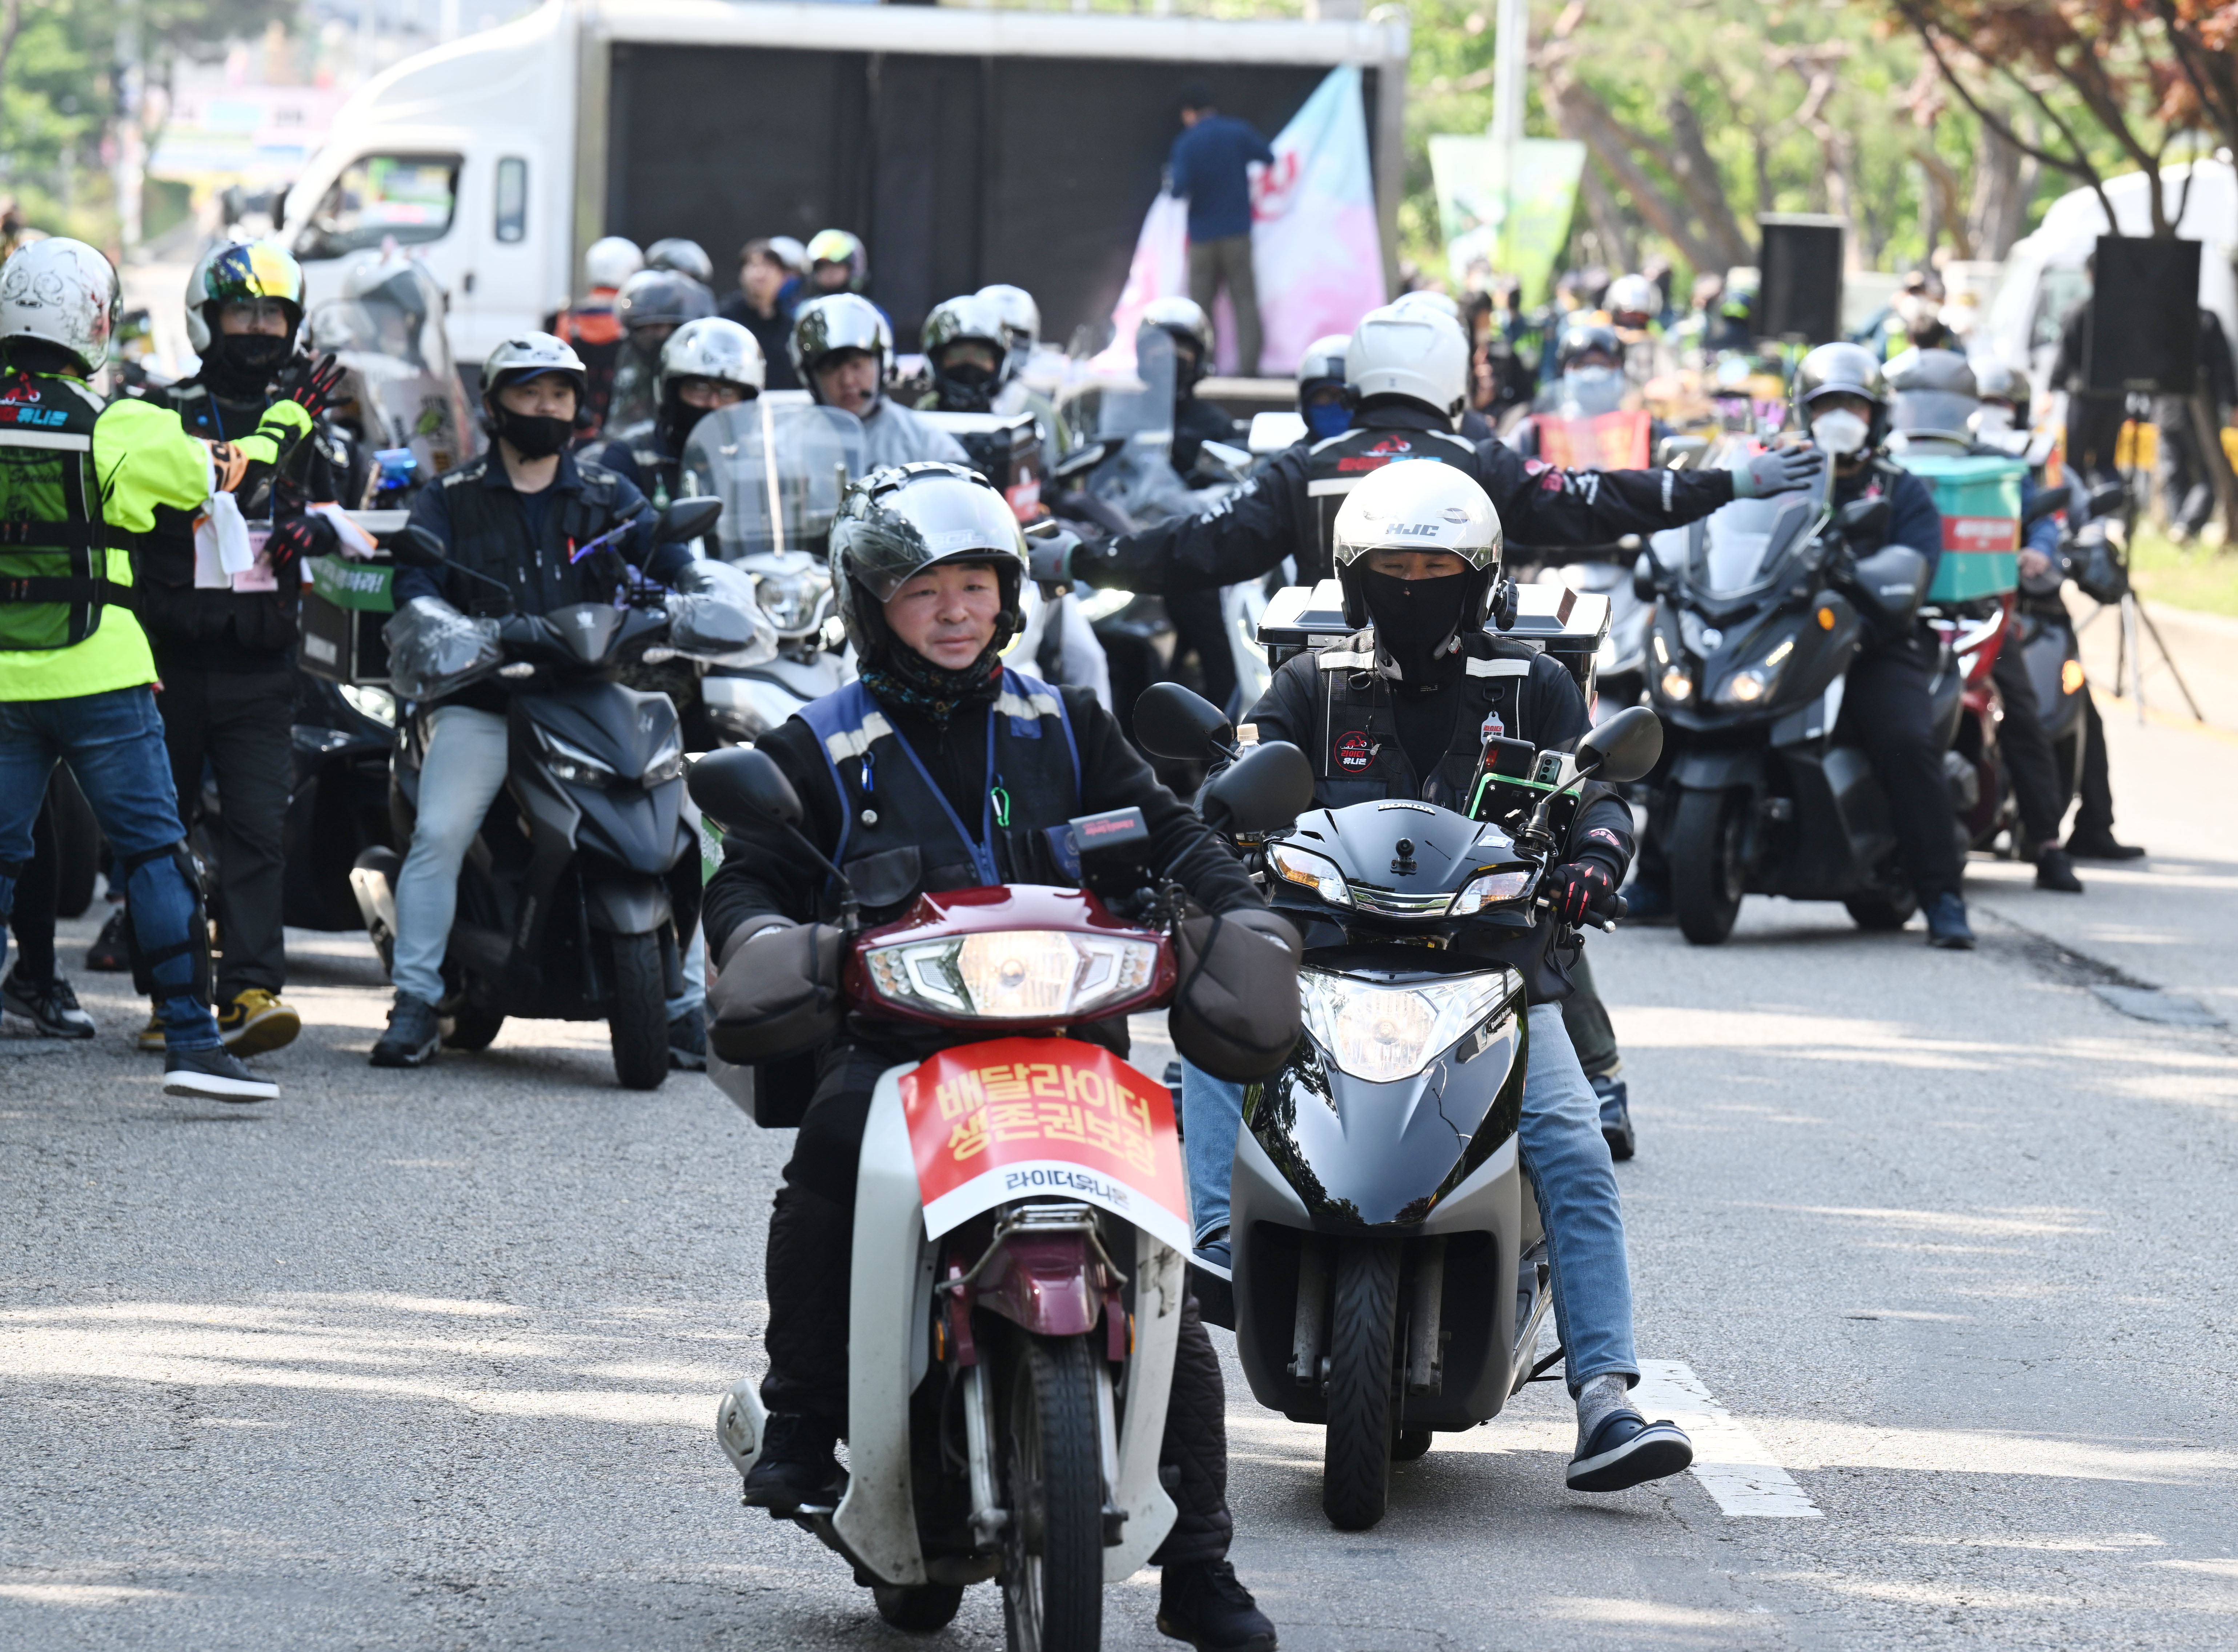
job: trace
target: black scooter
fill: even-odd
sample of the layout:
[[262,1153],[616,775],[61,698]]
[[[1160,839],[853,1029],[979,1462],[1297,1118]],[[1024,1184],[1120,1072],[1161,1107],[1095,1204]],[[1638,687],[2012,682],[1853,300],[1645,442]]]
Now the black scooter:
[[[1925,558],[1902,545],[1856,556],[1851,545],[1877,541],[1889,508],[1885,500],[1859,500],[1836,512],[1808,490],[1732,503],[1685,530],[1682,553],[1643,555],[1634,572],[1639,592],[1657,604],[1646,668],[1652,704],[1671,729],[1672,748],[1651,812],[1665,860],[1679,928],[1693,944],[1719,944],[1730,935],[1746,892],[1840,901],[1866,929],[1899,929],[1916,910],[1916,897],[1900,875],[1887,799],[1862,749],[1836,741],[1846,671],[1871,635],[1900,636],[1913,626],[1928,585]],[[1960,717],[1963,676],[1946,647],[1933,682],[1933,722],[1946,749]]]
[[1300,980],[1306,1033],[1279,1074],[1247,1087],[1231,1180],[1235,1328],[1240,1360],[1255,1398],[1294,1421],[1326,1425],[1323,1510],[1339,1529],[1367,1529],[1386,1512],[1390,1463],[1425,1454],[1434,1431],[1462,1431],[1491,1418],[1533,1375],[1538,1331],[1552,1304],[1550,1265],[1535,1199],[1525,1195],[1519,1135],[1532,997],[1546,991],[1548,954],[1576,938],[1547,914],[1539,888],[1582,781],[1632,782],[1652,770],[1661,750],[1661,725],[1645,707],[1624,710],[1584,737],[1573,755],[1500,739],[1466,815],[1417,801],[1387,800],[1301,813],[1294,829],[1255,839],[1235,828],[1229,798],[1267,798],[1282,770],[1306,768],[1286,743],[1235,750],[1228,721],[1201,698],[1169,684],[1152,688],[1135,711],[1137,738],[1155,750],[1234,758],[1203,790],[1199,812],[1258,864],[1272,904],[1299,927],[1306,948]]
[[[509,1016],[609,1022],[617,1077],[626,1088],[657,1088],[669,1071],[666,1001],[682,989],[680,939],[693,932],[701,892],[697,835],[683,814],[685,759],[678,715],[665,694],[632,691],[614,680],[621,666],[696,652],[723,654],[751,647],[757,633],[748,591],[725,603],[695,598],[686,638],[683,604],[650,586],[632,592],[628,605],[575,604],[509,627],[495,676],[523,684],[510,698],[509,776],[467,859],[444,970],[447,1048],[485,1048]],[[396,923],[394,892],[403,855],[379,847],[361,854],[350,881],[383,965],[391,963]],[[398,844],[408,844],[427,737],[426,717],[407,714],[398,724],[391,798]],[[716,500],[682,499],[662,513],[656,539],[679,544],[707,532],[721,508]],[[398,560],[425,567],[443,562],[441,545],[424,534],[398,544]]]

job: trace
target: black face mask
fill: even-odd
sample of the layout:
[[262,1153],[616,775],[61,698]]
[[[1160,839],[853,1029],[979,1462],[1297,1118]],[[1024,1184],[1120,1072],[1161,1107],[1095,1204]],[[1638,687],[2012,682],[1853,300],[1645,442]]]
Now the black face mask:
[[573,420],[553,417],[525,415],[501,406],[497,409],[497,435],[509,443],[526,459],[543,459],[561,452],[573,434]]
[[990,409],[996,380],[995,373],[977,364],[962,363],[937,371],[935,383],[944,411],[984,412]]
[[286,364],[294,352],[293,337],[261,334],[213,334],[212,346],[205,359],[202,375],[220,390],[241,395],[261,394]]
[[1473,579],[1466,574],[1410,581],[1370,571],[1362,571],[1362,590],[1381,647],[1399,667],[1403,683],[1417,686],[1449,680],[1459,676],[1462,656],[1457,651],[1432,657],[1460,627]]

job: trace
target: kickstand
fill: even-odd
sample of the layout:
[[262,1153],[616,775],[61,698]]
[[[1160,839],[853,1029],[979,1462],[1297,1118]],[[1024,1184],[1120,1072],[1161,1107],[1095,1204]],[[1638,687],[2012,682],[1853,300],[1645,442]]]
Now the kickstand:
[[1566,1358],[1566,1349],[1559,1345],[1554,1351],[1535,1364],[1526,1382],[1563,1380],[1559,1377],[1545,1374]]

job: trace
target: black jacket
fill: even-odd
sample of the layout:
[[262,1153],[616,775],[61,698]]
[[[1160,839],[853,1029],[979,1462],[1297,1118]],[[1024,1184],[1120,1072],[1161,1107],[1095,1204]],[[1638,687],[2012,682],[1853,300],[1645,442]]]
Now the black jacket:
[[[1466,468],[1490,496],[1511,545],[1606,545],[1628,533],[1646,533],[1692,522],[1732,500],[1730,472],[1534,470],[1499,441],[1467,444],[1433,413],[1407,406],[1387,406],[1366,410],[1354,420],[1354,432],[1329,440],[1342,443],[1361,431],[1387,433],[1390,445],[1427,446]],[[1301,441],[1280,453],[1268,468],[1210,514],[1179,519],[1074,555],[1073,572],[1090,585],[1160,592],[1219,587],[1262,578],[1288,557],[1296,558],[1299,582],[1310,585],[1328,575],[1309,487],[1321,444]],[[1415,432],[1442,439],[1434,443],[1411,442]]]

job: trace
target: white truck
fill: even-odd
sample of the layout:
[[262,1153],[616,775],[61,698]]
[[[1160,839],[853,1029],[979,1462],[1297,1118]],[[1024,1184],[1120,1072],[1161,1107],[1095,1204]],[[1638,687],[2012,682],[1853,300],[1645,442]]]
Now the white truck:
[[392,241],[425,261],[448,291],[454,353],[473,364],[507,334],[538,326],[579,290],[581,251],[599,235],[688,236],[708,248],[727,291],[738,248],[750,237],[848,228],[869,245],[871,292],[911,347],[924,312],[944,297],[996,281],[1025,286],[1041,302],[1044,335],[1058,340],[1109,315],[1177,124],[1177,94],[1195,83],[1271,135],[1334,65],[1361,65],[1387,262],[1395,248],[1408,30],[1400,8],[1321,20],[1240,21],[909,5],[778,3],[770,0],[552,0],[518,21],[417,56],[379,75],[352,99],[286,199],[279,233],[304,263],[315,300],[332,294],[348,255]]

